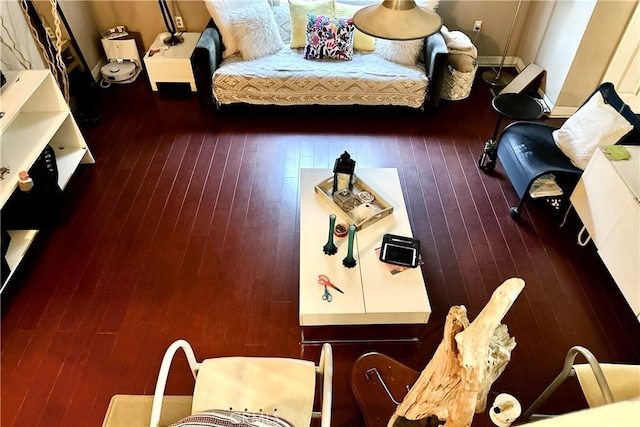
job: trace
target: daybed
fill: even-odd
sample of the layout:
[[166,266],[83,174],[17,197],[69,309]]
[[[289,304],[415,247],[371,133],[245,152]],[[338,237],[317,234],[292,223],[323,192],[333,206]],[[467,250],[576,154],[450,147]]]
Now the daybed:
[[[294,13],[302,14],[307,25],[306,7],[313,4],[310,14],[344,17],[348,14],[352,15],[358,6],[340,4],[337,0],[306,1],[302,0],[280,0],[281,4],[267,6],[272,14],[247,12],[251,5],[257,5],[259,11],[267,0],[244,0],[242,9],[225,10],[223,5],[234,0],[204,0],[213,18],[200,38],[192,58],[198,89],[203,97],[213,101],[216,106],[241,103],[259,105],[381,105],[402,106],[421,109],[438,106],[449,51],[442,36],[437,33],[422,40],[402,42],[374,39],[355,30],[353,57],[349,60],[327,59],[304,59],[307,52],[303,44],[300,48],[299,20]],[[405,60],[412,49],[416,57],[411,61]],[[266,16],[270,20],[267,24],[256,22]],[[266,44],[267,55],[260,51],[261,44]],[[292,25],[290,16],[294,16],[296,24]],[[235,35],[237,40],[224,40]],[[244,40],[246,50],[241,46]]]

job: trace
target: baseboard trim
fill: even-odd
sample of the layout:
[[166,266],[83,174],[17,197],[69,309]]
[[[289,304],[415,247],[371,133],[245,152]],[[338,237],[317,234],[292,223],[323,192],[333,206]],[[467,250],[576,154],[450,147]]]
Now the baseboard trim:
[[[502,60],[502,56],[478,56],[476,61],[479,67],[499,67]],[[518,63],[522,63],[522,60],[518,57],[506,56],[503,67],[517,67]],[[520,69],[517,70],[520,71]]]
[[101,72],[102,67],[106,64],[106,60],[103,58],[92,68],[91,72],[92,76],[93,77],[95,82],[99,82],[102,79]]
[[554,106],[551,110],[549,117],[554,118],[567,118],[574,114],[577,111],[578,107],[560,106]]

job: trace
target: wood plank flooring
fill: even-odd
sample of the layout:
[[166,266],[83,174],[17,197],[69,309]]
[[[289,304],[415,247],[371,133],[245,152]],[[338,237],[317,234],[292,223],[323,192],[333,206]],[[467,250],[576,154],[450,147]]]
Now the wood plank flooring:
[[[152,93],[143,77],[135,83],[102,90],[98,104],[100,126],[83,130],[97,164],[81,167],[66,189],[58,226],[42,233],[2,297],[1,426],[100,426],[112,394],[152,394],[163,350],[178,337],[189,340],[200,358],[230,355],[267,355],[318,359],[319,347],[301,347],[297,316],[299,245],[298,170],[302,167],[332,168],[334,159],[345,149],[357,160],[357,168],[397,167],[414,233],[422,242],[425,277],[433,311],[421,344],[356,344],[334,346],[335,361],[333,426],[363,425],[349,382],[351,365],[360,354],[378,350],[418,370],[428,362],[441,338],[444,317],[451,305],[464,304],[473,319],[501,281],[513,276],[523,277],[527,286],[504,320],[518,344],[506,369],[492,390],[516,395],[526,408],[558,373],[567,350],[574,345],[588,346],[601,361],[640,363],[640,327],[591,244],[582,248],[575,243],[580,221],[570,213],[566,227],[558,228],[562,215],[541,204],[528,202],[518,223],[509,218],[508,208],[517,198],[499,164],[493,176],[481,173],[475,165],[484,141],[492,134],[497,117],[491,108],[488,88],[478,81],[469,100],[443,103],[438,110],[421,113],[399,109],[229,109],[220,113],[202,106],[194,94]],[[548,412],[561,412],[585,406],[576,386],[568,384],[543,409]],[[168,385],[168,393],[187,394],[193,385],[182,357],[178,359]],[[475,417],[474,426],[490,425],[486,413]]]

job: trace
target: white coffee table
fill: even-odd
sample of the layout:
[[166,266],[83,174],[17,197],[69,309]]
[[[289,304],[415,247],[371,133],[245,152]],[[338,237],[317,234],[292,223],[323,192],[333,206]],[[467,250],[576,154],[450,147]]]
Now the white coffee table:
[[[413,237],[396,169],[356,169],[356,175],[360,177],[394,207],[393,213],[356,233],[354,250],[357,266],[349,269],[341,264],[347,253],[348,238],[333,238],[338,248],[338,253],[332,256],[325,255],[322,249],[328,239],[329,214],[337,213],[337,222],[345,222],[337,210],[314,193],[314,186],[332,175],[331,169],[300,169],[300,266],[299,323],[302,328],[304,341],[304,327],[346,325],[427,324],[431,309],[421,269],[416,268],[392,275],[378,259],[375,249],[380,246],[383,234],[388,233]],[[344,295],[332,289],[333,300],[329,303],[322,299],[324,289],[317,281],[320,274],[328,276],[333,283],[343,290]]]

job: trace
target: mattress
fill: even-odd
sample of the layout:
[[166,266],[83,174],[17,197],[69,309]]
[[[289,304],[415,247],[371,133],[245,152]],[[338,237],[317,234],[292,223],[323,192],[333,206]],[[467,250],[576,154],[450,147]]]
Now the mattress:
[[239,55],[226,58],[212,76],[212,90],[216,101],[220,104],[244,103],[263,105],[389,105],[419,108],[423,105],[427,92],[429,81],[423,65],[407,66],[388,61],[374,53],[357,52],[351,61],[329,60],[304,60],[302,49],[293,49],[285,46],[279,53],[250,61],[244,61]]

